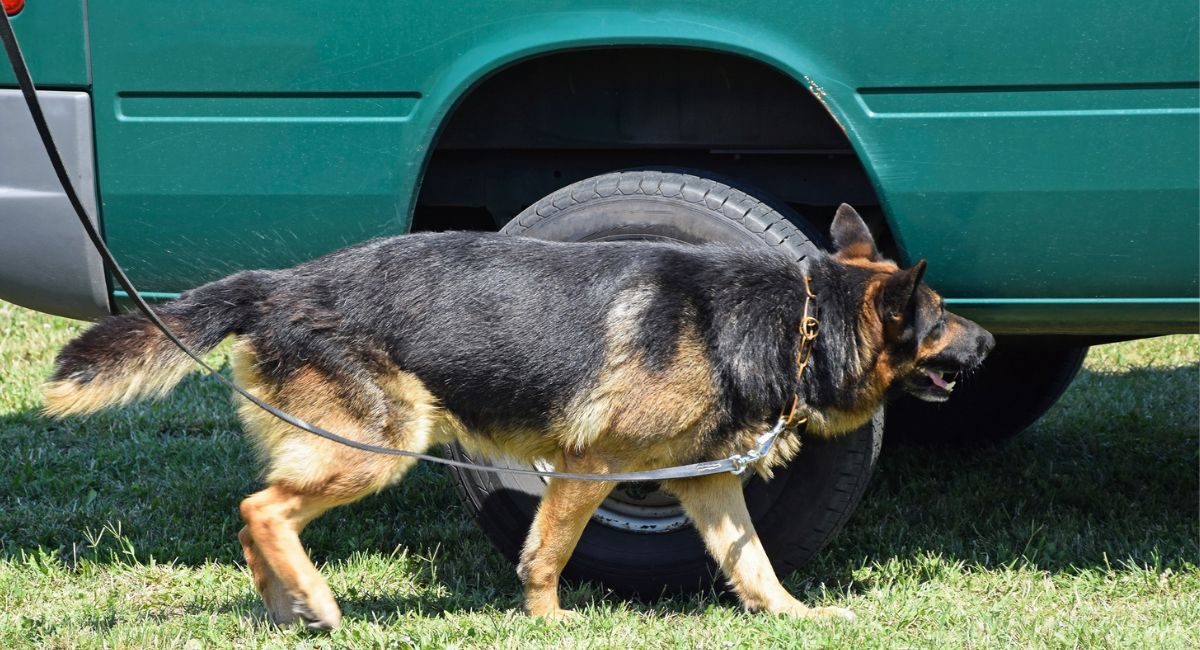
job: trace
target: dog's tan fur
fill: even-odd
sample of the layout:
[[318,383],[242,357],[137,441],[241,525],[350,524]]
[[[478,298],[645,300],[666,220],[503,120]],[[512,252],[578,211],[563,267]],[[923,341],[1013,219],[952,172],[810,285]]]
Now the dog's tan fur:
[[[628,445],[644,449],[668,443],[674,456],[687,455],[696,451],[687,447],[686,439],[694,439],[695,432],[710,424],[716,391],[711,382],[712,370],[694,326],[686,327],[676,341],[674,355],[667,366],[659,372],[651,369],[632,344],[634,333],[650,300],[648,290],[627,291],[619,297],[608,315],[605,357],[595,384],[576,398],[559,419],[560,442],[564,449],[579,450],[594,448],[597,444]],[[663,441],[663,432],[670,432],[679,440]]]

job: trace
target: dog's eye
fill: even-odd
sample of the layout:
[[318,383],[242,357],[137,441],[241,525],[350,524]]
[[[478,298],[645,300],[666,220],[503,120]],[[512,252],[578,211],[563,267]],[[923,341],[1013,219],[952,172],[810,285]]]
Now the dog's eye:
[[943,334],[946,327],[946,322],[944,317],[936,322],[930,331],[930,336],[934,338],[938,338]]

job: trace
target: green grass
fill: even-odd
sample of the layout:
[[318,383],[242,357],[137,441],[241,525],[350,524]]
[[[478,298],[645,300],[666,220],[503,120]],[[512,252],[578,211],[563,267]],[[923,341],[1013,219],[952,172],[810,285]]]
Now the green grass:
[[1200,647],[1200,461],[1198,457],[1200,337],[1179,336],[1096,347],[1069,393],[1035,427],[999,449],[957,452],[888,448],[859,510],[821,559],[786,581],[791,591],[811,603],[852,607],[860,617],[853,625],[829,625],[747,613],[713,595],[639,603],[612,597],[594,585],[574,585],[564,599],[586,615],[578,624],[547,624],[519,614],[519,586],[511,567],[494,551],[459,504],[444,470],[422,465],[395,489],[332,513],[312,526],[304,539],[345,609],[345,626],[327,637],[267,625],[236,543],[238,501],[257,486],[257,467],[239,432],[226,391],[193,375],[166,401],[58,423],[38,415],[37,384],[48,374],[53,353],[80,325],[0,303],[0,647],[658,647]]

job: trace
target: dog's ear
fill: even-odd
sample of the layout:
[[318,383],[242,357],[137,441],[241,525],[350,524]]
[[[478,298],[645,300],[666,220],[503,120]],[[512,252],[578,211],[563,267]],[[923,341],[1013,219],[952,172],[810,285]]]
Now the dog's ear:
[[886,281],[880,293],[878,306],[881,319],[884,325],[885,335],[890,339],[899,339],[913,323],[915,317],[920,285],[926,269],[926,260],[922,259],[911,268],[892,274]]
[[844,258],[862,258],[874,261],[878,260],[879,254],[872,236],[867,226],[859,214],[850,205],[842,203],[836,211],[831,227],[831,234],[837,255]]

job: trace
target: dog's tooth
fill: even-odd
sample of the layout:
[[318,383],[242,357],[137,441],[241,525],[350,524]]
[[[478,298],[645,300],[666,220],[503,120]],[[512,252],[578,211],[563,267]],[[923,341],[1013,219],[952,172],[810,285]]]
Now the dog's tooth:
[[955,381],[951,381],[946,384],[945,389],[948,391],[952,391],[957,383]]

